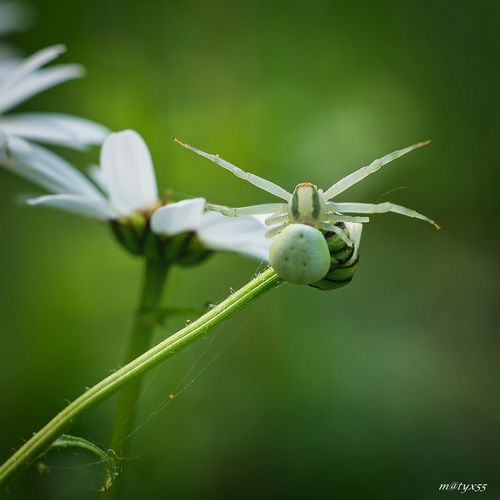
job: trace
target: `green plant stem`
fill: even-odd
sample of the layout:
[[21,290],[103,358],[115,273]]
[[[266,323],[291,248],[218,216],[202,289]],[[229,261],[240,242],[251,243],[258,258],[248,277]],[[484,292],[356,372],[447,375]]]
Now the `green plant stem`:
[[99,457],[100,461],[105,467],[105,477],[101,491],[107,491],[114,481],[118,474],[115,460],[107,453],[96,445],[85,439],[73,436],[63,434],[53,443],[52,448],[57,448],[78,447],[93,453]]
[[12,455],[0,468],[0,490],[7,486],[13,478],[45,452],[59,436],[65,432],[75,421],[92,408],[115,393],[120,387],[142,375],[207,333],[211,329],[223,323],[237,312],[268,291],[274,288],[283,281],[269,268],[198,319],[130,362],[88,390],[65,408]]
[[[124,359],[124,365],[141,355],[151,347],[154,330],[159,322],[160,311],[159,306],[167,275],[170,266],[165,261],[157,259],[145,259],[144,266],[144,275],[141,293]],[[130,437],[135,427],[135,423],[142,382],[142,377],[138,377],[125,386],[118,396],[112,430],[111,448],[117,456],[128,457],[131,444]],[[127,471],[124,471],[117,477],[112,491],[106,493],[109,500],[121,497]]]

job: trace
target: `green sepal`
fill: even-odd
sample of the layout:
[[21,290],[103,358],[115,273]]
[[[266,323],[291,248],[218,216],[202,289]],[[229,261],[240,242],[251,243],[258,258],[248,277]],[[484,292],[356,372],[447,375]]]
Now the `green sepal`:
[[110,221],[111,230],[121,246],[134,255],[143,256],[152,260],[159,260],[169,264],[178,264],[182,266],[188,266],[198,264],[209,256],[212,252],[203,246],[195,232],[189,231],[173,236],[160,235],[152,232],[150,225],[150,218],[153,212],[137,212],[126,217]]
[[212,252],[205,248],[197,236],[195,232],[187,232],[171,237],[154,235],[162,252],[161,258],[169,262],[173,262],[183,266],[188,266],[198,264],[209,256]]
[[144,248],[144,244],[147,233],[149,230],[149,224],[146,218],[138,214],[133,214],[135,215],[126,218],[116,219],[110,221],[111,230],[118,241],[126,250],[135,255],[142,255]]

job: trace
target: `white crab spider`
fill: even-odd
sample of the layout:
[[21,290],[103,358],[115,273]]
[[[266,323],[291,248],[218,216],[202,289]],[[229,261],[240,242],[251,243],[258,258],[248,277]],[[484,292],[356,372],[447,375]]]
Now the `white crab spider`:
[[266,237],[276,237],[270,249],[270,264],[283,279],[293,283],[306,284],[315,283],[327,274],[330,264],[330,255],[324,236],[319,230],[336,233],[350,247],[353,243],[341,228],[335,225],[340,222],[357,223],[369,222],[369,217],[348,215],[344,213],[369,214],[391,212],[426,221],[441,229],[436,222],[414,210],[387,202],[376,204],[329,201],[339,194],[381,168],[384,165],[430,142],[425,141],[391,153],[376,160],[340,180],[324,191],[309,183],[299,183],[292,193],[267,180],[247,172],[215,155],[197,149],[174,138],[178,144],[208,159],[231,172],[236,176],[284,200],[286,203],[271,203],[235,208],[213,204],[206,204],[209,209],[231,217],[269,214],[265,221],[268,226],[277,225],[266,233]]

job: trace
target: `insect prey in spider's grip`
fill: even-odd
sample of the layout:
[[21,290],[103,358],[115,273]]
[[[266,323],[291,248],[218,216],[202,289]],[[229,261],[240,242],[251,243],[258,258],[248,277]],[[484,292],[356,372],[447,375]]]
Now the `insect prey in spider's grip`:
[[[269,238],[275,238],[270,249],[269,260],[276,273],[286,281],[299,284],[311,284],[320,288],[325,288],[319,285],[327,280],[337,270],[353,269],[358,259],[358,249],[362,223],[368,222],[370,214],[393,212],[402,215],[423,220],[440,229],[439,225],[433,220],[411,209],[388,202],[374,204],[350,202],[334,202],[335,197],[388,163],[416,149],[428,144],[430,141],[421,142],[386,155],[361,168],[338,181],[325,191],[310,183],[305,182],[297,185],[292,193],[272,182],[241,169],[218,156],[197,149],[174,138],[178,144],[208,159],[242,179],[269,193],[281,198],[284,202],[255,205],[235,208],[226,206],[207,203],[207,209],[232,217],[267,214],[266,225],[273,226],[265,235]],[[349,254],[349,258],[335,267],[339,261],[333,254],[328,239],[333,237]],[[353,271],[341,274],[352,277]]]

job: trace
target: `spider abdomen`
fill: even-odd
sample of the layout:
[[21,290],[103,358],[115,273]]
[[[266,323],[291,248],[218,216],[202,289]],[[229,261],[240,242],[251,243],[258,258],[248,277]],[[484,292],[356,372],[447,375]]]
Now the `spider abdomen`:
[[269,256],[271,265],[277,274],[288,282],[296,284],[309,284],[317,282],[328,273],[330,266],[330,256],[329,249],[323,234],[312,226],[301,224],[290,224],[276,237],[271,246]]

